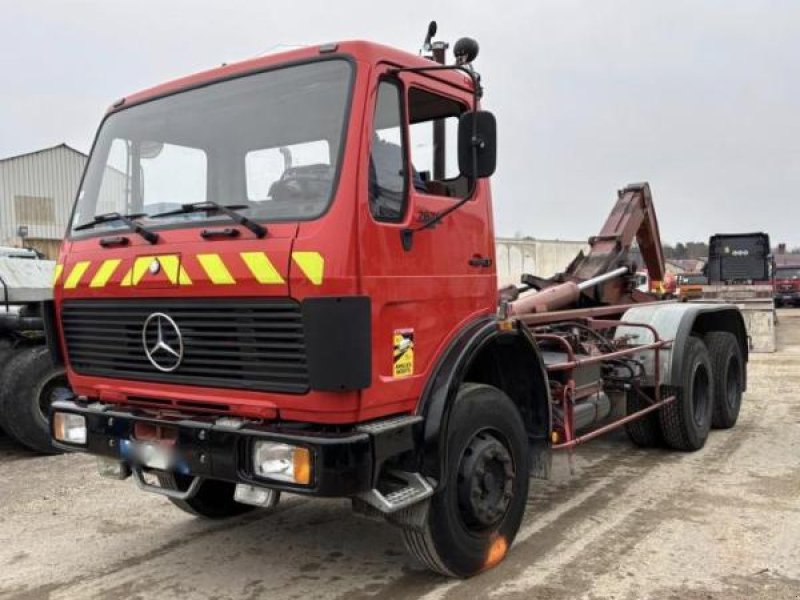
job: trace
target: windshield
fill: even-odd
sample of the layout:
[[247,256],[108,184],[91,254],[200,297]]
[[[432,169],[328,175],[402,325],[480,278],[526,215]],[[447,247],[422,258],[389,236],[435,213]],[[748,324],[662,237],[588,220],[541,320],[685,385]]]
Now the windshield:
[[787,268],[777,268],[775,272],[775,279],[782,279],[786,280],[791,279],[800,279],[800,267],[793,267]]
[[[344,132],[351,77],[351,64],[340,58],[287,67],[217,83],[164,97],[109,115],[100,130],[78,198],[72,221],[73,229],[104,213],[143,214],[141,224],[151,227],[177,223],[226,219],[218,213],[196,212],[155,218],[151,216],[180,208],[184,204],[212,201],[223,205],[247,205],[240,211],[251,219],[269,221],[313,219],[324,212],[333,195]],[[101,223],[87,231],[75,232],[82,236],[125,226],[120,220]]]

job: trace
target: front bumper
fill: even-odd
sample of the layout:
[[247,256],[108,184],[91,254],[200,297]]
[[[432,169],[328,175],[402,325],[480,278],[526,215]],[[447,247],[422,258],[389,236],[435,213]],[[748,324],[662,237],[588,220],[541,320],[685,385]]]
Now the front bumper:
[[800,292],[777,292],[774,296],[775,302],[786,303],[800,303]]
[[[53,442],[60,449],[81,451],[125,462],[127,458],[124,451],[125,443],[134,438],[134,427],[137,422],[171,428],[177,431],[174,447],[177,458],[175,471],[182,474],[268,487],[279,490],[328,497],[352,496],[373,489],[381,464],[392,456],[414,447],[412,427],[393,431],[390,440],[353,428],[345,432],[308,427],[257,423],[210,416],[153,416],[134,409],[77,400],[58,400],[53,403],[51,413],[64,412],[83,415],[86,420],[87,433],[85,446]],[[252,445],[257,440],[269,440],[308,448],[312,457],[312,477],[309,485],[300,485],[255,477],[252,466]]]

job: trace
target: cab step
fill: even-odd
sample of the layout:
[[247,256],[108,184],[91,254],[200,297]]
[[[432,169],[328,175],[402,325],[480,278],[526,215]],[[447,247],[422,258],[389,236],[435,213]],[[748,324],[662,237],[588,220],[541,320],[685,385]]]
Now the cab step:
[[375,488],[358,496],[362,501],[386,515],[391,514],[416,504],[432,496],[434,492],[434,487],[422,474],[402,471],[390,471],[390,476],[405,482],[405,486],[384,494]]

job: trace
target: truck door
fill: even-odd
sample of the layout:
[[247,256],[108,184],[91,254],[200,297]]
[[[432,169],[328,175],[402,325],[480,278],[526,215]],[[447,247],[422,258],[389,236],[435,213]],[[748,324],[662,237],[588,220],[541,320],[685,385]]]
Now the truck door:
[[[423,75],[403,73],[399,78],[388,76],[378,79],[365,119],[359,205],[360,261],[363,292],[372,298],[373,346],[373,384],[362,396],[362,419],[387,410],[386,404],[396,405],[397,413],[413,408],[443,346],[464,323],[495,310],[496,278],[493,237],[488,185],[481,181],[475,191],[457,171],[456,131],[459,114],[468,109],[470,94]],[[418,227],[471,192],[472,199],[431,228],[416,231],[407,247],[403,247],[401,231]],[[433,127],[444,127],[446,144],[442,152],[433,147]]]

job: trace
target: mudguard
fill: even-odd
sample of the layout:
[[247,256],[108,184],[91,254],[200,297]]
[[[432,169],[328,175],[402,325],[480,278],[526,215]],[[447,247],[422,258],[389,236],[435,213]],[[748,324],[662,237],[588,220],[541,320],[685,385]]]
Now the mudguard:
[[[547,411],[542,435],[532,435],[530,423],[526,423],[532,455],[532,476],[546,477],[549,473],[549,434],[551,422],[550,407],[550,395],[545,366],[535,341],[526,327],[517,323],[512,330],[500,330],[495,316],[475,320],[462,329],[442,354],[421,396],[416,413],[423,417],[421,465],[422,472],[440,482],[444,479],[441,474],[447,471],[447,445],[449,416],[456,401],[457,393],[476,357],[491,344],[501,340],[514,338],[523,340],[527,359],[535,362],[538,367],[541,382],[529,397],[531,410]],[[532,405],[538,401],[538,408]]]
[[[625,312],[622,320],[632,325],[618,327],[614,339],[627,338],[633,343],[643,344],[654,341],[652,331],[642,327],[637,327],[633,324],[644,324],[653,327],[661,339],[674,341],[669,347],[659,352],[659,365],[662,385],[677,387],[681,381],[680,367],[687,338],[692,334],[702,336],[712,331],[726,331],[735,335],[740,345],[745,363],[748,358],[748,340],[743,317],[736,306],[727,304],[680,303],[657,304],[653,303],[632,307]],[[648,350],[635,356],[645,367],[649,386],[655,383],[655,352]]]

